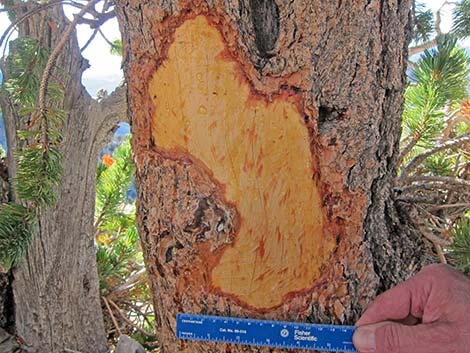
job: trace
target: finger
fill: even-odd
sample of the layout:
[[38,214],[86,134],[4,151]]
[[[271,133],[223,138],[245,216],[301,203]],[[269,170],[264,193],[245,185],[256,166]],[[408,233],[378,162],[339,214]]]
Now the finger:
[[432,286],[432,282],[426,272],[423,272],[410,279],[385,292],[376,298],[373,303],[369,306],[360,319],[356,324],[358,326],[367,325],[390,320],[394,321],[403,320],[410,316],[418,318],[422,318],[424,308],[430,293]]
[[423,324],[414,326],[408,326],[393,322],[385,322],[377,324],[368,325],[357,328],[353,338],[354,346],[362,353],[445,353],[457,351],[458,341],[456,334],[456,330],[452,330],[450,324],[442,323]]
[[411,315],[410,315],[404,319],[398,321],[398,323],[400,323],[404,325],[411,326],[416,325],[422,323],[422,320]]

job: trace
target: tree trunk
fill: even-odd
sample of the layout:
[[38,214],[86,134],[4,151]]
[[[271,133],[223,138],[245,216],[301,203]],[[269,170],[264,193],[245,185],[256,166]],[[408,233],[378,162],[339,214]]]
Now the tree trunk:
[[[138,188],[138,224],[153,293],[158,335],[164,352],[223,352],[225,345],[206,343],[180,343],[175,337],[175,316],[179,312],[311,322],[352,323],[376,294],[410,275],[426,261],[426,246],[413,229],[405,227],[406,217],[394,206],[392,188],[398,149],[407,53],[410,2],[406,1],[307,1],[239,0],[235,1],[171,0],[133,2],[118,0],[118,16],[123,36],[124,56]],[[231,352],[256,352],[279,351],[265,348],[232,347]]]
[[[3,329],[11,333],[14,331],[13,299],[11,281],[12,278],[11,271],[6,271],[0,267],[0,333]],[[8,178],[8,168],[6,160],[2,158],[0,161],[0,204],[6,203],[10,201],[10,184]],[[0,352],[1,352],[4,344],[0,343]],[[0,342],[2,342],[1,338]]]
[[[95,183],[98,155],[105,142],[123,115],[118,113],[125,112],[125,101],[121,90],[100,104],[92,99],[81,84],[81,76],[88,64],[81,56],[75,36],[73,35],[62,52],[56,64],[59,70],[54,73],[62,80],[65,98],[62,107],[68,114],[64,124],[62,150],[64,171],[61,186],[57,191],[58,201],[56,208],[43,211],[39,216],[39,226],[25,260],[14,272],[13,282],[17,333],[34,352],[44,353],[72,351],[89,352],[104,352],[108,351],[101,310],[96,263],[93,223],[95,199]],[[54,6],[31,17],[19,26],[19,35],[40,38],[53,49],[61,37],[69,22],[64,15],[61,6]],[[15,133],[21,126],[13,105],[6,99],[4,109],[7,133],[9,161],[14,162],[13,154],[19,143]],[[19,9],[19,16],[38,5],[31,1]],[[15,178],[16,166],[11,162],[10,178]],[[8,73],[4,73],[5,82],[8,78]],[[15,1],[17,8],[21,1]]]

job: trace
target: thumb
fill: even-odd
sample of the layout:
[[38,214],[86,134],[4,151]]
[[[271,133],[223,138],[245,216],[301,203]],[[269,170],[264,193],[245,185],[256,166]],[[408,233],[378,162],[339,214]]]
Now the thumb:
[[452,332],[448,324],[439,323],[423,324],[413,326],[409,326],[393,322],[384,322],[376,324],[363,326],[358,327],[354,333],[353,340],[355,347],[362,353],[447,353],[451,351],[456,342],[455,332]]

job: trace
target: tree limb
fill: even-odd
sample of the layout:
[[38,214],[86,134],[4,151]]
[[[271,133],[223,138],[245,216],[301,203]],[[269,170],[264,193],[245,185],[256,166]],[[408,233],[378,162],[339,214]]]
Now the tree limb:
[[117,332],[118,332],[119,336],[123,334],[122,333],[120,329],[112,311],[110,307],[107,298],[103,296],[102,298],[109,313],[115,327]]
[[437,38],[433,38],[433,39],[419,45],[409,48],[409,56],[412,56],[420,53],[426,50],[428,50],[436,46],[437,44]]
[[451,140],[445,142],[425,152],[418,155],[410,161],[411,162],[404,168],[405,174],[409,174],[409,173],[417,168],[419,164],[427,158],[434,154],[438,153],[445,150],[458,147],[466,143],[470,142],[470,133],[467,134]]
[[118,313],[129,325],[145,335],[146,336],[152,338],[156,338],[155,334],[150,333],[146,331],[134,323],[126,317],[126,316],[117,305],[118,304],[114,303],[111,299],[108,299],[109,303],[116,309]]
[[412,182],[421,182],[440,183],[450,185],[454,185],[468,187],[470,188],[470,181],[469,181],[462,179],[450,177],[438,176],[411,176],[406,178],[407,181]]
[[45,67],[41,80],[38,96],[38,113],[42,117],[41,128],[41,137],[44,149],[48,144],[48,123],[46,117],[46,102],[49,80],[52,69],[61,51],[67,42],[75,27],[81,17],[100,0],[90,0],[87,4],[75,17],[70,23],[66,29],[61,39],[52,52]]
[[127,279],[126,283],[120,285],[112,290],[108,295],[109,296],[115,295],[115,294],[126,291],[139,284],[146,280],[146,270],[147,269],[143,268],[131,276]]

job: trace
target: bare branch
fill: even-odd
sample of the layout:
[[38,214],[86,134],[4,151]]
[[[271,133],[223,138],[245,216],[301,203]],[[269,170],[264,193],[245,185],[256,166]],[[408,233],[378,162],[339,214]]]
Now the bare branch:
[[470,188],[470,181],[465,180],[451,177],[437,176],[410,176],[405,179],[411,182],[424,182],[451,185],[462,186]]
[[102,298],[109,313],[115,327],[117,332],[118,332],[119,336],[123,334],[122,333],[120,329],[112,311],[110,307],[107,298],[103,296]]
[[146,270],[147,269],[143,268],[131,276],[127,279],[126,283],[123,284],[113,289],[107,296],[111,296],[121,292],[127,291],[132,288],[146,280]]
[[111,48],[115,48],[117,46],[107,38],[101,30],[102,29],[98,28],[98,31],[102,37]]
[[[46,3],[41,4],[37,3],[33,3],[36,7],[22,15],[22,16],[8,26],[6,30],[2,34],[0,38],[0,49],[4,45],[6,38],[9,37],[9,34],[13,29],[26,20],[40,12],[50,7],[58,5],[65,5],[63,4],[74,5],[68,0],[51,0]],[[17,5],[15,6],[11,6],[11,8],[15,7],[24,7],[24,5]]]
[[45,67],[40,83],[38,103],[38,113],[42,118],[41,131],[43,147],[48,146],[48,136],[47,138],[48,123],[46,118],[46,99],[50,75],[55,62],[63,48],[69,39],[79,19],[100,0],[90,0],[87,4],[75,17],[70,23],[66,29],[61,39],[52,52]]
[[453,204],[437,205],[429,208],[429,211],[435,211],[444,209],[459,208],[470,209],[470,203],[454,203],[456,204]]
[[80,50],[81,53],[86,50],[87,47],[89,46],[96,36],[98,32],[98,28],[96,29],[95,29],[90,37],[86,43]]
[[400,166],[408,153],[412,152],[411,151],[416,145],[421,137],[420,135],[415,135],[417,136],[413,136],[413,137],[411,140],[404,148],[400,153],[400,154],[396,163],[397,166]]
[[437,44],[437,38],[433,38],[433,39],[419,45],[409,48],[409,56],[412,56],[420,53],[426,50],[428,50],[436,46]]
[[79,22],[77,23],[82,24],[86,24],[90,26],[90,28],[95,29],[99,27],[109,20],[115,17],[116,15],[115,11],[113,10],[105,13],[97,13],[99,12],[92,13],[94,17],[93,19],[81,18]]
[[137,325],[135,324],[130,320],[127,317],[121,310],[117,305],[118,304],[114,303],[111,299],[108,299],[109,303],[116,309],[118,313],[129,325],[145,335],[146,336],[152,338],[156,338],[156,335],[148,332],[143,329]]

